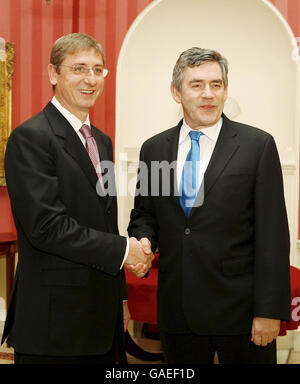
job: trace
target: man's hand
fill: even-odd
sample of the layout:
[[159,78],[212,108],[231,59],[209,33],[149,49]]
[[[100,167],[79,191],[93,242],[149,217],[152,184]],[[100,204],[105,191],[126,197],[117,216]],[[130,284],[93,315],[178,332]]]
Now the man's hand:
[[141,244],[136,238],[132,237],[129,240],[129,252],[125,261],[125,265],[137,265],[138,263],[147,264],[148,262],[149,257],[143,252],[143,249]]
[[[151,267],[154,256],[151,249],[151,245],[150,241],[146,238],[142,238],[139,243],[145,256],[147,261],[145,262],[140,262],[134,265],[127,262],[128,258],[127,258],[125,262],[125,266],[127,270],[133,273],[138,277],[143,277],[148,271]],[[131,237],[130,240],[132,239]]]
[[151,262],[154,258],[154,256],[151,249],[151,245],[150,241],[146,238],[141,238],[140,241],[141,244],[143,249],[144,253],[150,256],[151,258]]
[[152,252],[151,245],[150,241],[146,238],[141,238],[140,241],[144,254],[148,256],[148,271],[151,268],[153,259],[154,259],[154,254]]
[[127,301],[124,301],[123,304],[123,318],[124,328],[124,332],[126,332],[128,328],[129,320],[130,322],[131,318],[129,310]]
[[261,346],[265,346],[273,341],[273,339],[276,339],[279,333],[280,329],[280,320],[267,318],[256,317],[253,319],[251,335],[252,333],[252,336],[251,341],[255,343],[256,345]]

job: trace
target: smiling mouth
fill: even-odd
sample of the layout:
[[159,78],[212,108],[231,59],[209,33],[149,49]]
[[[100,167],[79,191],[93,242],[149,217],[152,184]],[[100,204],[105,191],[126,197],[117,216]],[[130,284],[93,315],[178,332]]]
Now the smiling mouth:
[[95,90],[80,90],[80,91],[82,94],[91,95],[95,93]]

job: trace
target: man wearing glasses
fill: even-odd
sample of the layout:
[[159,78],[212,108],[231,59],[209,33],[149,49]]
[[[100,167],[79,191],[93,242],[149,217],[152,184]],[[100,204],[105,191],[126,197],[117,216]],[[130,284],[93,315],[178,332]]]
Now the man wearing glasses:
[[18,235],[19,260],[2,342],[8,337],[8,344],[15,348],[15,363],[114,363],[118,361],[122,347],[122,334],[130,318],[126,302],[127,297],[123,265],[139,266],[134,269],[141,277],[151,265],[152,253],[134,238],[128,239],[119,235],[117,224],[117,205],[116,194],[106,192],[116,190],[113,172],[105,174],[104,163],[113,162],[113,150],[110,138],[90,124],[89,111],[103,91],[105,78],[108,73],[102,48],[96,40],[85,34],[74,33],[64,36],[57,40],[52,49],[48,75],[54,91],[54,97],[41,112],[15,129],[9,138],[5,160],[7,185]]

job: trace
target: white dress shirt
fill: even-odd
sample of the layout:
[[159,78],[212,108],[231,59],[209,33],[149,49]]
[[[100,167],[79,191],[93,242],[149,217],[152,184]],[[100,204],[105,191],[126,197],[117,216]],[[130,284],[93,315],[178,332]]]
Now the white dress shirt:
[[90,122],[89,115],[87,117],[85,121],[86,122],[83,122],[74,115],[60,104],[60,102],[56,99],[55,95],[51,101],[52,103],[67,120],[73,128],[83,144],[85,148],[86,146],[86,141],[82,134],[79,131],[83,124],[90,126]]
[[[213,126],[201,129],[202,134],[199,139],[200,153],[199,175],[198,182],[198,189],[203,180],[204,174],[206,170],[210,160],[222,126],[222,118],[220,118],[218,122]],[[179,139],[177,158],[177,179],[178,191],[180,191],[181,185],[181,180],[183,168],[187,155],[191,148],[191,141],[189,133],[192,129],[188,126],[184,119],[182,126],[180,130]]]
[[[67,120],[73,128],[84,146],[86,149],[86,141],[82,134],[79,131],[83,124],[90,126],[89,114],[87,117],[85,121],[86,122],[83,122],[61,105],[59,101],[57,100],[55,96],[54,96],[51,101],[52,103]],[[127,244],[124,258],[120,268],[121,270],[123,266],[129,252],[129,240],[127,237]]]

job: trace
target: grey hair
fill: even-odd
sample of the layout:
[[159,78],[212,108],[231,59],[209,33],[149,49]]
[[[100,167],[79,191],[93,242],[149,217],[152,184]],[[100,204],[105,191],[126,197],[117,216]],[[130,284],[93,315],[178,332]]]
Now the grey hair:
[[227,59],[218,52],[214,50],[208,49],[204,49],[197,47],[193,47],[183,52],[182,52],[177,61],[173,70],[172,82],[176,89],[180,91],[181,89],[182,80],[184,75],[184,69],[187,67],[194,67],[199,66],[207,62],[217,62],[220,66],[222,73],[223,80],[225,89],[228,84],[228,63]]

